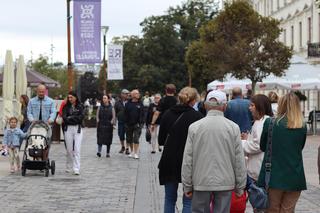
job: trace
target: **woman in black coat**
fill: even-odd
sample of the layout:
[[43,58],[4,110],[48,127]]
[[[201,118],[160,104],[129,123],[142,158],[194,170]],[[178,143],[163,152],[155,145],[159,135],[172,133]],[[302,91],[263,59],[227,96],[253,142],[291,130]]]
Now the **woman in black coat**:
[[83,135],[82,124],[84,117],[84,108],[75,92],[69,92],[68,95],[66,104],[62,111],[62,115],[64,126],[65,139],[67,151],[67,165],[66,172],[71,172],[71,168],[76,176],[80,174],[80,154],[81,146]]
[[[174,213],[177,197],[178,184],[181,183],[181,170],[183,155],[189,127],[192,123],[202,118],[202,114],[194,110],[193,107],[197,100],[198,94],[196,89],[189,87],[184,87],[178,95],[179,104],[166,111],[161,119],[159,134],[159,145],[164,145],[164,149],[158,166],[159,170],[159,177],[160,185],[165,185],[165,200],[164,213]],[[183,199],[183,212],[191,212],[191,199],[184,196]]]
[[110,156],[110,150],[112,142],[113,134],[113,128],[115,124],[115,112],[113,107],[110,102],[110,99],[108,95],[104,95],[101,102],[101,106],[98,108],[97,113],[97,139],[98,149],[97,156],[101,158],[102,145],[106,145],[107,146],[106,157],[109,158]]

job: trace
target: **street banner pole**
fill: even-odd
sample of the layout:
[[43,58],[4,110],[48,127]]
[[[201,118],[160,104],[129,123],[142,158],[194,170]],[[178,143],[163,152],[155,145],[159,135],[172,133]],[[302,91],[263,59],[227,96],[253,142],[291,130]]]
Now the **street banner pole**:
[[67,46],[68,54],[67,72],[68,74],[68,90],[71,91],[72,91],[73,87],[73,69],[71,59],[71,35],[70,31],[71,29],[70,22],[71,18],[70,13],[70,4],[71,0],[67,0],[67,42],[68,48]]

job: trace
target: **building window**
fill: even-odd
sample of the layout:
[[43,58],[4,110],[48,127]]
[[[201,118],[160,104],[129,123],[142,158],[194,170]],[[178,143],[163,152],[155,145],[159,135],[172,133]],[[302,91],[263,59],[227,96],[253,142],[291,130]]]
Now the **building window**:
[[294,26],[291,26],[291,47],[294,48]]
[[286,37],[287,37],[286,33],[286,29],[284,29],[283,32],[283,42],[286,46],[287,42]]
[[311,27],[312,29],[311,22],[311,17],[309,17],[308,20],[308,43],[312,42],[311,41],[312,30]]
[[299,46],[301,49],[302,45],[302,22],[299,22]]
[[280,0],[277,0],[277,10],[279,10],[280,6]]
[[270,13],[272,14],[274,10],[273,7],[273,0],[271,0],[271,2],[270,9],[271,7]]

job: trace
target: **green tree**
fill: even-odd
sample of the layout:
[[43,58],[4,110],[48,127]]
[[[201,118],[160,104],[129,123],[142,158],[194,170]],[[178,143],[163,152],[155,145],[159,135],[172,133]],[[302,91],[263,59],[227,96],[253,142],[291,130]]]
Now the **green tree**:
[[[199,39],[199,30],[202,25],[212,19],[217,10],[216,4],[214,0],[190,0],[178,6],[169,8],[165,15],[148,17],[141,23],[143,35],[141,38],[136,36],[126,36],[113,38],[113,43],[122,44],[124,49],[124,81],[112,81],[119,88],[124,88],[131,89],[138,88],[144,91],[158,92],[163,91],[164,85],[168,83],[172,83],[176,84],[177,88],[181,88],[187,85],[188,81],[188,74],[185,59],[185,55],[188,45],[194,40]],[[198,87],[203,83],[195,79],[193,86]]]
[[189,50],[186,59],[189,68],[195,77],[200,73],[208,73],[212,80],[224,78],[225,74],[230,73],[238,79],[247,78],[251,80],[253,92],[256,84],[269,75],[282,76],[289,65],[289,61],[292,55],[292,50],[277,40],[281,32],[279,25],[279,21],[269,17],[263,17],[256,12],[246,1],[237,1],[232,4],[226,4],[224,10],[219,13],[217,17],[210,21],[200,29],[200,40],[194,42],[189,46]]
[[[167,14],[160,16],[152,16],[144,20],[141,24],[143,28],[143,56],[145,64],[159,69],[164,71],[163,80],[162,85],[169,83],[175,83],[178,88],[181,88],[187,84],[189,78],[185,61],[185,56],[188,45],[194,40],[199,39],[199,30],[201,26],[209,21],[216,14],[217,8],[217,1],[211,0],[190,0],[179,6],[169,8]],[[199,81],[194,81],[197,83],[192,85],[199,88],[202,83]]]

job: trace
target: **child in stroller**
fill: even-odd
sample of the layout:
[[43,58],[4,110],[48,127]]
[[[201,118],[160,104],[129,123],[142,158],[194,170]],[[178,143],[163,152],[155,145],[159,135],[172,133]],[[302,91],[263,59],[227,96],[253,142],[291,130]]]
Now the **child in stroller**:
[[25,175],[27,169],[32,170],[45,170],[45,176],[49,176],[49,169],[51,169],[52,176],[55,172],[55,162],[51,160],[51,165],[48,157],[49,153],[50,146],[51,140],[51,127],[46,123],[42,121],[36,121],[31,124],[28,130],[27,134],[27,138],[25,146],[23,159],[22,166],[22,176],[26,176]]

